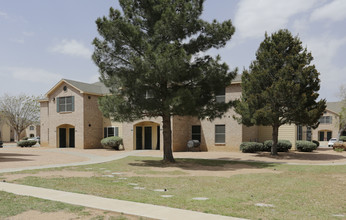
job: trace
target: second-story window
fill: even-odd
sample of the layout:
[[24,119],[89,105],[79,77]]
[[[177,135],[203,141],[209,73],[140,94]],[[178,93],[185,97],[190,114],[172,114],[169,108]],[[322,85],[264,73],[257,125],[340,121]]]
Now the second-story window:
[[220,103],[224,103],[225,101],[225,88],[220,89],[215,95],[216,95],[216,102]]
[[34,126],[30,126],[29,129],[30,130],[34,130]]
[[70,112],[74,111],[74,96],[68,96],[66,97],[58,97],[57,100],[57,112]]
[[323,124],[331,124],[332,122],[332,116],[322,116],[319,120],[320,123]]

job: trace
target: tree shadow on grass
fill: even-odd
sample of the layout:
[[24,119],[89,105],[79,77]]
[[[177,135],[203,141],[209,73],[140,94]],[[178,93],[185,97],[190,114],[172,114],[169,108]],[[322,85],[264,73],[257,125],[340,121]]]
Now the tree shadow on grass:
[[275,163],[247,162],[241,162],[216,160],[204,159],[184,159],[180,158],[176,159],[176,163],[167,163],[161,160],[136,160],[136,162],[129,163],[130,166],[144,167],[157,168],[178,168],[186,170],[194,170],[215,171],[232,171],[244,169],[254,169],[269,168],[275,166]]
[[321,153],[322,152],[332,149],[319,149],[318,151],[308,152],[299,152],[295,151],[287,152],[279,152],[277,156],[270,155],[270,152],[263,152],[259,153],[254,157],[261,158],[270,158],[278,160],[278,161],[283,160],[287,160],[288,162],[291,160],[296,160],[317,161],[321,161],[328,162],[328,161],[332,162],[338,160],[346,160],[346,154],[336,152],[335,154]]

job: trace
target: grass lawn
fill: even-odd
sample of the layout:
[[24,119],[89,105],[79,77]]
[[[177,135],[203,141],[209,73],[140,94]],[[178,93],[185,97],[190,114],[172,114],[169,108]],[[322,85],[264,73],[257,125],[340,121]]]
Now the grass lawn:
[[[128,157],[124,159],[101,164],[34,171],[20,172],[27,174],[21,178],[11,181],[16,183],[80,193],[90,194],[105,197],[166,206],[216,214],[254,219],[342,219],[336,215],[346,215],[346,165],[336,166],[281,165],[281,164],[229,162],[216,160],[177,159],[177,163],[173,165],[161,163],[160,158],[142,157]],[[33,176],[44,172],[48,174],[57,171],[92,173],[92,177],[40,176]],[[196,197],[206,197],[208,200],[192,200]],[[259,203],[274,206],[266,207],[255,206]],[[167,191],[153,191],[156,189],[167,189]],[[161,195],[171,195],[172,197],[166,198]],[[251,172],[247,170],[254,170],[258,173]]]

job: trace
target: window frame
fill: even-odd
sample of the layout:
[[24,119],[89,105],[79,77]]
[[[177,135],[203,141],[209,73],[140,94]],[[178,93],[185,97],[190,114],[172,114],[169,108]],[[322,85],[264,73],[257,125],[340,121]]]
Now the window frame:
[[[119,127],[113,126],[106,126],[108,127],[104,127],[104,138],[115,136],[119,136]],[[109,136],[109,130],[110,130],[113,129],[113,130],[112,134],[114,135]]]
[[[56,101],[57,108],[57,112],[59,113],[74,112],[74,96],[65,96],[63,97],[57,97],[57,103]],[[68,102],[69,101],[71,102]]]
[[[215,125],[215,131],[214,129],[215,137],[215,141],[214,139],[215,144],[225,144],[226,140],[226,125],[224,124],[219,124]],[[217,131],[218,129],[216,128],[222,128],[223,126],[223,132]],[[220,137],[221,134],[221,137],[223,136],[223,138],[220,139],[224,139],[222,140],[224,141],[218,140]]]

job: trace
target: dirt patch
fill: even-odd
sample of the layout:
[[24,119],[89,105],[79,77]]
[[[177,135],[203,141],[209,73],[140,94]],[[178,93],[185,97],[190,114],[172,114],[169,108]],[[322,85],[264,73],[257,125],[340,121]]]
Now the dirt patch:
[[[276,162],[292,164],[312,165],[323,164],[346,164],[346,151],[342,152],[335,152],[332,148],[320,147],[316,151],[310,152],[299,152],[293,150],[289,152],[279,152],[279,156],[271,156],[269,152],[248,153],[234,152],[173,152],[175,158],[184,158],[207,159],[216,159],[234,161],[243,161],[266,162]],[[162,157],[162,152],[158,151],[145,151],[135,156],[147,156]]]
[[15,216],[7,218],[5,219],[12,220],[48,220],[46,219],[53,220],[59,220],[63,219],[76,220],[103,219],[112,219],[121,217],[125,217],[125,219],[131,220],[144,219],[148,219],[146,218],[141,218],[136,216],[120,214],[120,213],[104,211],[100,210],[86,208],[82,211],[85,214],[80,214],[61,211],[57,212],[53,212],[43,213],[39,211],[33,210],[27,211]]
[[74,177],[90,177],[95,176],[94,172],[76,171],[67,170],[63,170],[61,171],[55,171],[41,172],[34,174],[18,174],[4,175],[0,177],[1,179],[5,179],[7,181],[11,181],[23,178],[30,176],[36,177],[49,178]]
[[[148,167],[149,171],[153,171],[157,173],[153,174],[140,174],[133,172],[124,172],[123,175],[130,177],[134,176],[157,177],[167,177],[200,176],[206,176],[225,177],[229,177],[234,175],[243,174],[268,173],[281,173],[281,172],[266,168],[259,168],[252,166],[244,164],[226,164],[222,166],[212,166],[200,165],[192,163],[183,163],[174,166],[166,167]],[[170,172],[172,174],[166,174]]]

